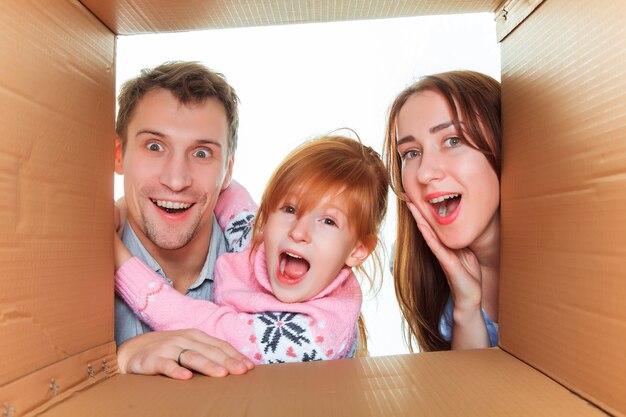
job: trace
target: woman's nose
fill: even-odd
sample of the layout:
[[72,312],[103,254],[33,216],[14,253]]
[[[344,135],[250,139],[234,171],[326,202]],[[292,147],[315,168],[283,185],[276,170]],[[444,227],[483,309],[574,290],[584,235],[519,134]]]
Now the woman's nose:
[[418,181],[423,184],[427,184],[433,181],[441,180],[445,174],[445,170],[443,165],[443,161],[440,155],[434,151],[424,153],[421,158],[420,165],[418,168],[417,173]]

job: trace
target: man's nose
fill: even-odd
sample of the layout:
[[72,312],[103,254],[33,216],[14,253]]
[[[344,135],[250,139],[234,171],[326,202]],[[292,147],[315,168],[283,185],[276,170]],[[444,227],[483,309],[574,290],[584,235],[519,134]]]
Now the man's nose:
[[173,154],[168,159],[164,165],[160,177],[160,182],[173,191],[181,191],[192,185],[192,178],[189,165],[186,157],[181,154]]
[[417,171],[417,177],[419,182],[423,184],[427,184],[433,181],[441,180],[445,175],[444,162],[442,156],[436,151],[431,151],[429,152],[424,152],[421,158],[420,165]]

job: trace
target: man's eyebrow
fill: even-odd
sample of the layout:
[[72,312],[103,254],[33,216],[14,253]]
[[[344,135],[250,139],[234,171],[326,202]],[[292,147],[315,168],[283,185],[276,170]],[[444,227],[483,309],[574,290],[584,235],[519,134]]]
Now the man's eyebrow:
[[[194,142],[195,145],[213,145],[221,148],[222,146],[221,142],[217,140],[211,139],[196,139]],[[155,130],[147,129],[143,129],[138,131],[136,136],[143,134],[148,134],[156,136],[163,138],[167,137],[167,135],[161,132]]]
[[165,137],[166,136],[165,134],[154,130],[148,129],[144,129],[137,131],[136,136],[138,136],[142,134],[149,134],[161,137]]
[[213,145],[218,147],[221,148],[222,146],[221,142],[217,140],[211,139],[198,139],[194,141],[196,145]]

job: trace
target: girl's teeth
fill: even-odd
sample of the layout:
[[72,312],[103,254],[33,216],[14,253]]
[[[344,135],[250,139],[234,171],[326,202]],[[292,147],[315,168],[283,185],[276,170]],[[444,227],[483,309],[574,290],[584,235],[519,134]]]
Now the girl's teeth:
[[444,205],[439,206],[438,211],[438,215],[441,217],[445,217],[447,213],[447,205],[444,204]]

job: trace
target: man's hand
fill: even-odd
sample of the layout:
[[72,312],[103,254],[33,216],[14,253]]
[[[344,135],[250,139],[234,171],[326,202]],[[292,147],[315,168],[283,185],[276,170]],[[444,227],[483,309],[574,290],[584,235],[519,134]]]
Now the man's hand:
[[[244,374],[254,368],[254,364],[246,357],[234,349],[231,345],[226,342],[208,335],[201,331],[193,329],[172,331],[157,331],[143,334],[128,340],[118,347],[117,353],[118,365],[121,373],[129,373],[149,375],[161,374],[176,379],[184,380],[189,379],[193,376],[192,370],[208,376],[221,377],[231,374],[238,375]],[[178,365],[179,356],[182,367]]]

